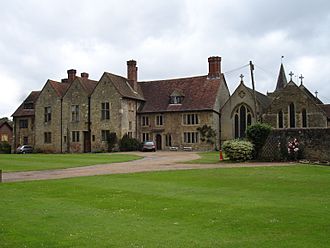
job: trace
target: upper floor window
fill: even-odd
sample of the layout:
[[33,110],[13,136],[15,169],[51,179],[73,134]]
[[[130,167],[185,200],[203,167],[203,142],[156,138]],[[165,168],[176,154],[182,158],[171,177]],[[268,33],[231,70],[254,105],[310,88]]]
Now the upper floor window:
[[162,126],[164,123],[164,116],[162,115],[157,115],[156,118],[156,126]]
[[307,127],[307,113],[306,109],[302,109],[302,127]]
[[71,108],[71,121],[74,122],[78,122],[79,120],[79,105],[72,105]]
[[21,119],[23,120],[19,120],[19,128],[28,128],[28,120],[26,119]]
[[295,112],[295,107],[294,103],[291,103],[289,106],[289,114],[290,128],[294,128],[296,127]]
[[241,105],[237,107],[234,112],[234,130],[235,138],[241,138],[245,137],[246,128],[252,124],[252,113],[250,109],[246,106],[245,105]]
[[183,91],[182,93],[180,90],[174,90],[170,96],[170,104],[182,104],[184,97]]
[[199,124],[199,115],[197,114],[183,114],[183,124],[186,125],[195,125]]
[[109,102],[105,102],[101,103],[101,119],[104,120],[109,120],[110,118],[110,106]]
[[51,107],[49,106],[50,107],[45,107],[44,110],[44,122],[50,122],[51,120]]
[[142,116],[141,121],[141,125],[144,126],[149,126],[149,117],[147,116]]

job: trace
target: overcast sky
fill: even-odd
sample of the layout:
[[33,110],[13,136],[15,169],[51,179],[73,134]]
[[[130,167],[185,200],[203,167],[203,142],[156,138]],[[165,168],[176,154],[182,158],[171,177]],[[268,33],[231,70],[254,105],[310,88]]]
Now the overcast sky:
[[251,85],[248,67],[236,70],[252,61],[256,65],[255,78],[257,90],[263,93],[274,91],[282,56],[287,75],[291,70],[296,75],[292,77],[299,84],[297,76],[304,75],[304,84],[312,92],[318,91],[320,99],[326,103],[330,103],[330,1],[326,0],[303,1],[299,0],[250,0],[220,0],[154,1],[66,0],[11,0],[1,2],[0,27],[0,117],[10,116],[32,90],[41,90],[47,79],[59,80],[67,76],[66,69],[77,69],[78,73],[88,72],[92,79],[99,80],[105,70],[126,77],[126,60],[137,59],[139,80],[154,80],[207,74],[208,69],[207,58],[216,55],[222,57],[222,70],[232,93],[239,83],[241,73],[245,75],[244,80],[247,85]]

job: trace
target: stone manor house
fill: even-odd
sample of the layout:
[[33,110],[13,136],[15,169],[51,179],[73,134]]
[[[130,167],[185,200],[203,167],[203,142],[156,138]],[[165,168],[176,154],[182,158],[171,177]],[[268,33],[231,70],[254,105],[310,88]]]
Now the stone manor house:
[[[208,57],[208,74],[200,76],[152,81],[138,81],[138,70],[135,60],[127,61],[127,77],[116,75],[105,71],[98,81],[89,79],[89,74],[84,72],[78,77],[76,70],[72,69],[67,71],[68,76],[60,82],[48,79],[41,91],[33,91],[23,102],[13,114],[14,127],[13,147],[24,144],[29,144],[42,151],[59,153],[74,152],[94,152],[107,150],[107,138],[110,132],[115,132],[119,138],[126,134],[130,137],[143,141],[151,140],[155,141],[158,150],[168,150],[174,147],[179,149],[188,148],[196,150],[210,150],[217,147],[220,141],[236,138],[244,137],[246,127],[258,121],[267,122],[275,128],[295,128],[328,127],[330,119],[330,104],[324,104],[303,85],[302,80],[299,86],[291,80],[287,82],[283,64],[281,66],[275,91],[266,95],[252,90],[245,85],[242,78],[237,88],[231,96],[224,75],[221,71],[221,57]],[[211,127],[216,133],[214,144],[202,140],[201,133],[196,129],[205,125]]]

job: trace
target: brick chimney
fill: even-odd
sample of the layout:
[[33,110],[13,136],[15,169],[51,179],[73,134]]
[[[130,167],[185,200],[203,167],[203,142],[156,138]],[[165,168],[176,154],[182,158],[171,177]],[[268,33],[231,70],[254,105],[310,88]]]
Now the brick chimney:
[[68,78],[68,82],[71,83],[76,77],[76,70],[74,69],[69,69],[71,70],[67,70]]
[[89,74],[85,72],[82,72],[81,75],[82,78],[88,79],[89,78]]
[[211,79],[215,79],[220,78],[221,72],[221,57],[217,56],[213,56],[208,58],[209,68],[208,78]]
[[129,83],[134,90],[137,91],[137,71],[138,69],[136,65],[138,63],[134,60],[130,60],[128,61],[127,62],[127,78]]

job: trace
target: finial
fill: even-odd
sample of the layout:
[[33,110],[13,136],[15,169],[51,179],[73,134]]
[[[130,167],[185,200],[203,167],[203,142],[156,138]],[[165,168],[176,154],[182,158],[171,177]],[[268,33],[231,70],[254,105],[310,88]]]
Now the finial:
[[240,74],[241,82],[243,82],[244,75],[242,74]]
[[281,63],[283,63],[283,60],[284,56],[282,54],[281,59]]
[[317,99],[318,91],[315,91],[315,95]]
[[303,80],[304,78],[302,74],[301,74],[299,78],[301,81],[300,80],[301,86],[303,84]]
[[292,81],[292,77],[294,74],[291,70],[289,74],[290,78],[290,81]]

